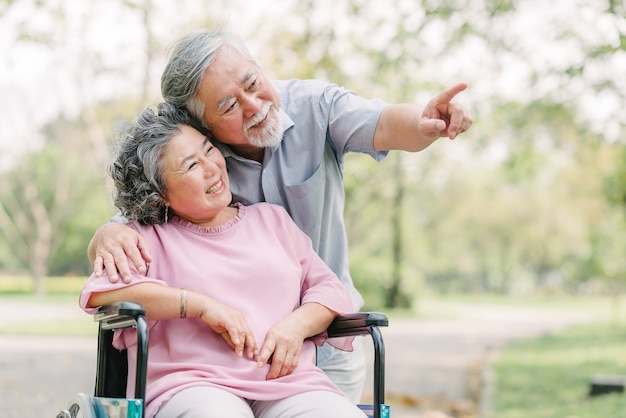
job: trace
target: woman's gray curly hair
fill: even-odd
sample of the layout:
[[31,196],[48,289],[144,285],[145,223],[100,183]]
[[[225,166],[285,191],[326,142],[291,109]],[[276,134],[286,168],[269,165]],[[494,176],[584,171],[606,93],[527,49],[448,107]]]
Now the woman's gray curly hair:
[[145,225],[161,224],[165,222],[166,212],[169,208],[166,204],[167,191],[164,176],[165,165],[162,158],[169,140],[181,132],[180,125],[189,125],[197,129],[206,135],[208,134],[187,111],[166,103],[160,103],[156,112],[149,108],[145,109],[134,123],[129,126],[119,137],[113,163],[108,168],[109,174],[113,180],[114,189],[113,200],[115,205],[128,220],[135,221]]

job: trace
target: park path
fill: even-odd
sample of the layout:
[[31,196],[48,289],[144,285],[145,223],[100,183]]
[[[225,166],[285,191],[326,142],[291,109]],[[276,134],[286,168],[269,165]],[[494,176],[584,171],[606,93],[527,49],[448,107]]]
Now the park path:
[[[489,360],[492,354],[509,341],[540,335],[590,320],[588,313],[575,311],[435,302],[423,302],[419,308],[429,319],[392,319],[389,327],[382,330],[386,351],[386,399],[392,405],[392,418],[442,418],[446,417],[473,418],[488,415],[490,387]],[[75,393],[92,391],[95,373],[96,339],[87,337],[49,337],[1,335],[0,340],[0,410],[5,418],[37,418],[54,417]],[[77,307],[47,303],[26,303],[0,298],[0,323],[37,318],[77,319],[86,316]],[[364,390],[364,399],[370,396],[371,379]],[[371,343],[365,341],[366,353],[372,359]]]
[[386,396],[394,411],[401,411],[400,417],[393,414],[393,418],[441,418],[449,416],[461,418],[488,418],[491,407],[490,398],[493,382],[491,376],[490,363],[500,348],[512,341],[547,334],[574,325],[590,321],[592,317],[589,313],[573,310],[547,309],[438,302],[422,302],[419,310],[429,319],[394,319],[383,332],[386,348]]

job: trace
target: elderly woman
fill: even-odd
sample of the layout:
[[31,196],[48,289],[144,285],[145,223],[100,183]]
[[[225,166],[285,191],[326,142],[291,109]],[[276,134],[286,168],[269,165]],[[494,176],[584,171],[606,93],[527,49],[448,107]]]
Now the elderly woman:
[[[315,253],[308,237],[300,231],[283,208],[264,203],[249,206],[233,205],[224,158],[206,134],[194,128],[188,114],[162,103],[156,113],[147,108],[123,138],[115,160],[109,170],[115,185],[114,202],[133,227],[143,235],[151,246],[154,259],[145,272],[134,271],[131,283],[112,282],[105,276],[92,275],[80,295],[80,306],[91,314],[98,306],[122,300],[137,302],[144,305],[151,329],[146,406],[146,417],[364,417],[363,413],[343,395],[315,364],[315,345],[325,343],[324,331],[336,315],[352,311],[351,299],[337,278]],[[120,349],[135,345],[132,332],[118,331],[114,343]],[[328,341],[340,349],[351,350],[351,339]],[[132,394],[134,378],[131,372],[128,391]],[[136,356],[131,348],[129,356]]]

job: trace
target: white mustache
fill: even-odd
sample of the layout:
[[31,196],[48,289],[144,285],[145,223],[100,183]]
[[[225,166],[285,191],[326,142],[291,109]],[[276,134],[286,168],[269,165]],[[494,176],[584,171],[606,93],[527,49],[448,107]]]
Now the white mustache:
[[263,106],[262,108],[249,122],[244,125],[244,132],[248,130],[256,125],[266,118],[270,110],[272,105],[271,102],[266,102]]

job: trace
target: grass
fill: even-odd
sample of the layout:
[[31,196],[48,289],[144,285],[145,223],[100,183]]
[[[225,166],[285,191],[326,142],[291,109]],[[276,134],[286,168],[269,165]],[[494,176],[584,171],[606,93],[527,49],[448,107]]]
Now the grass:
[[[69,277],[47,277],[45,280],[46,298],[56,298],[66,296],[77,296],[87,279],[87,277],[73,276]],[[26,276],[6,275],[0,275],[0,295],[4,297],[14,296],[17,297],[22,296],[28,298],[32,297],[34,289],[34,285],[32,279]]]
[[592,397],[588,396],[591,377],[597,374],[626,375],[626,357],[624,353],[626,346],[626,326],[607,323],[599,323],[590,325],[577,326],[555,334],[535,339],[515,342],[506,347],[501,353],[494,366],[495,383],[493,416],[500,418],[591,418],[606,417],[610,418],[623,416],[626,409],[626,395],[619,393]]
[[[53,312],[58,307],[66,308],[72,305],[77,307],[78,296],[87,278],[83,277],[50,277],[46,279],[45,285],[47,292],[43,295],[34,295],[32,292],[33,286],[30,278],[18,276],[0,276],[0,299],[10,302],[22,301],[26,304],[33,304]],[[10,320],[5,319],[0,322],[0,334],[19,335],[68,336],[97,336],[97,325],[93,321],[92,317],[86,314],[82,315],[78,309],[70,315],[63,314],[32,318],[27,313],[23,314],[17,313],[11,316]]]
[[[530,307],[555,310],[576,310],[586,312],[599,322],[618,321],[626,322],[626,302],[623,295],[613,296],[578,296],[561,294],[555,295],[540,295],[524,296],[469,294],[447,294],[445,295],[429,295],[424,299],[442,302],[458,303],[479,305],[484,304],[499,306],[526,308]],[[420,305],[418,300],[415,305]]]
[[7,324],[0,324],[0,334],[17,335],[59,336],[75,336],[79,337],[88,336],[97,336],[97,324],[93,322],[92,318],[85,314],[85,320],[60,318],[53,320],[36,320],[23,322],[19,322]]

